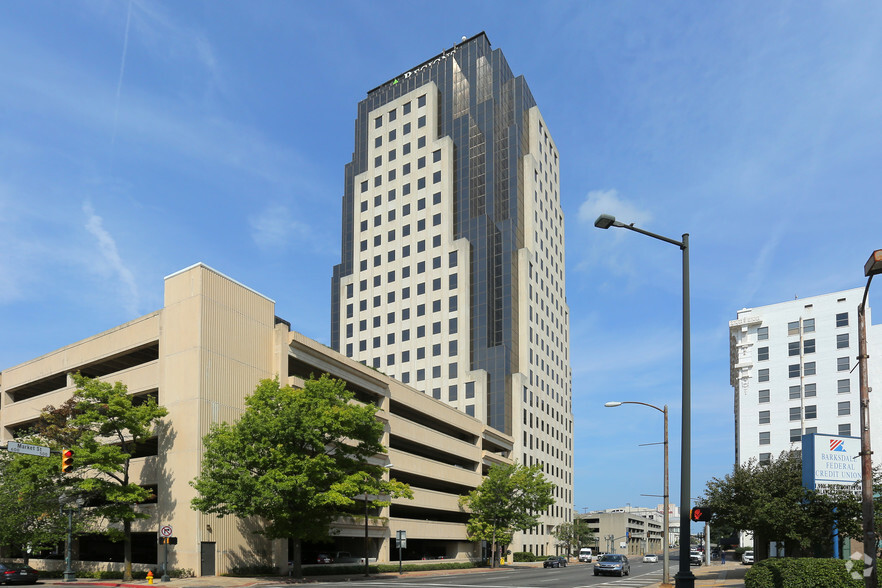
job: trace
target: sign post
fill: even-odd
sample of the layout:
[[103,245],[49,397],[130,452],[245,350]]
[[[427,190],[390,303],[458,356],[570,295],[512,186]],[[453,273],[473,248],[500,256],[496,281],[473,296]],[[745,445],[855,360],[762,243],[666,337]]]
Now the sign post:
[[399,551],[399,574],[403,573],[402,572],[402,552],[403,548],[406,548],[406,530],[396,530],[396,545]]
[[164,555],[163,572],[161,578],[161,582],[167,582],[171,580],[168,574],[168,548],[169,543],[168,539],[172,536],[173,530],[170,525],[165,525],[160,528],[159,532],[161,539],[161,541],[164,545]]

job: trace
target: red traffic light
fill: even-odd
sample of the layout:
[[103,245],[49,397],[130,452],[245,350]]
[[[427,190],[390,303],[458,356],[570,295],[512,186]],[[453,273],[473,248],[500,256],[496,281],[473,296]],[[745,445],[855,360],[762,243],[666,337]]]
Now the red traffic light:
[[695,507],[691,509],[690,515],[690,519],[694,522],[705,522],[710,521],[713,515],[712,511],[706,508],[700,507]]
[[67,474],[65,473],[70,473],[73,469],[73,462],[74,454],[71,449],[64,449],[62,452],[62,457],[61,472]]

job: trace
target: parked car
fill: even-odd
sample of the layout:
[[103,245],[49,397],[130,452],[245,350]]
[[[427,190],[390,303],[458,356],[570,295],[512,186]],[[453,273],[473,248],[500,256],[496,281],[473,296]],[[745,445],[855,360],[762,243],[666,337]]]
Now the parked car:
[[566,558],[559,556],[549,556],[543,563],[543,567],[546,568],[553,567],[558,568],[567,566],[567,562]]
[[745,551],[742,556],[742,564],[747,565],[754,563],[754,551]]
[[333,563],[332,558],[326,553],[319,553],[316,557],[316,563],[321,564],[328,564]]
[[643,563],[658,563],[658,556],[654,554],[645,554],[643,557]]
[[621,576],[630,575],[630,564],[627,556],[619,554],[604,554],[599,557],[594,564],[593,571],[594,575],[616,575]]
[[34,569],[24,564],[4,562],[0,564],[0,584],[11,584],[15,583],[30,584],[36,584],[38,580],[38,572]]
[[701,566],[702,564],[703,556],[701,552],[697,550],[690,550],[690,565],[696,565]]
[[578,560],[581,562],[586,562],[591,563],[593,556],[591,548],[581,548],[579,553]]

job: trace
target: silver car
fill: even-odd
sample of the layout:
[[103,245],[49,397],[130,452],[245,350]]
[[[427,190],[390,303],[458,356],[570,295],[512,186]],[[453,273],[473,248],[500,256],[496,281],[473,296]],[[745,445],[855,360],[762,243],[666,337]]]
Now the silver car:
[[620,576],[630,575],[630,564],[627,556],[619,554],[604,554],[599,557],[594,564],[593,571],[594,575],[616,575]]

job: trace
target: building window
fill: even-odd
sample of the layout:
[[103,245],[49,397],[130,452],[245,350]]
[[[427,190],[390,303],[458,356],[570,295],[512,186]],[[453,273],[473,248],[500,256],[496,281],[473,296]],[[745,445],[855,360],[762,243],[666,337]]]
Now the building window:
[[475,394],[475,387],[474,382],[467,382],[465,386],[465,395],[467,399],[474,398]]
[[382,125],[382,116],[379,116],[375,118],[375,128],[380,128]]
[[805,408],[804,418],[807,420],[810,419],[817,419],[817,405],[807,405]]
[[799,341],[788,342],[788,356],[799,356]]
[[759,424],[769,424],[770,422],[770,411],[766,410],[767,411],[760,411],[759,414]]
[[817,394],[817,383],[809,383],[804,385],[804,395],[806,398],[811,397],[815,397]]
[[475,406],[473,405],[466,405],[465,410],[467,415],[473,417],[475,416]]
[[837,349],[848,348],[849,346],[849,333],[840,333],[842,334],[837,334],[836,339],[836,345]]
[[759,456],[759,465],[767,465],[771,463],[771,453],[760,453]]
[[457,386],[455,385],[451,385],[450,387],[449,385],[448,396],[448,400],[451,401],[456,401],[458,398],[458,393]]
[[770,403],[770,390],[765,389],[763,390],[759,390],[758,395],[758,403]]
[[798,321],[788,322],[788,335],[795,335],[799,334],[799,323]]
[[795,429],[790,429],[790,442],[800,442],[802,434],[801,429],[797,428]]
[[759,432],[759,444],[762,445],[769,445],[770,443],[770,432],[766,431],[764,432]]
[[420,107],[424,107],[426,104],[426,94],[419,96],[417,101],[418,103],[418,108]]
[[789,421],[796,421],[800,420],[801,416],[801,410],[799,406],[795,407],[789,407]]
[[805,434],[816,434],[817,432],[817,427],[806,427],[805,430]]
[[846,416],[851,414],[850,407],[850,401],[838,402],[838,416]]
[[764,361],[769,359],[769,347],[760,347],[757,351],[757,361]]
[[812,317],[811,319],[803,319],[803,333],[810,333],[815,331],[815,321]]
[[790,386],[789,389],[789,398],[792,399],[799,399],[801,395],[801,387],[797,385],[795,386]]
[[807,376],[811,376],[816,374],[816,362],[806,362],[803,367],[803,375]]
[[441,160],[441,151],[440,149],[433,152],[433,162],[440,162]]
[[403,135],[408,135],[411,131],[411,125],[410,123],[406,123],[403,127],[402,129]]
[[843,423],[838,425],[838,434],[842,436],[851,436],[851,425],[847,423]]
[[848,357],[841,357],[837,359],[837,371],[849,371],[849,361]]
[[758,327],[757,332],[757,340],[768,340],[768,327]]
[[836,327],[848,326],[849,323],[848,314],[847,312],[843,313],[837,313],[835,319]]
[[788,367],[788,373],[790,378],[795,378],[800,376],[800,368],[799,364],[790,364]]
[[816,348],[815,347],[815,339],[808,339],[804,341],[803,348],[804,354],[808,354],[815,353]]
[[767,367],[766,369],[762,369],[758,370],[758,381],[761,382],[765,382],[769,381],[769,370]]
[[840,379],[837,383],[837,392],[841,394],[844,393],[850,393],[850,379]]

